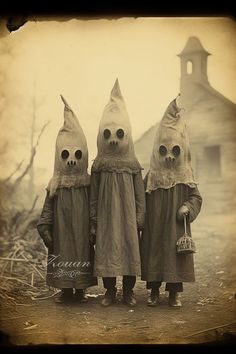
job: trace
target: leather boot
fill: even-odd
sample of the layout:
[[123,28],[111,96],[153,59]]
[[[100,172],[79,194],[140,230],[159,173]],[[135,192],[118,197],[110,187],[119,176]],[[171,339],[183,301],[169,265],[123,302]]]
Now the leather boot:
[[76,289],[74,296],[74,301],[77,303],[85,303],[89,300],[88,299],[85,295],[85,293],[83,289]]
[[73,289],[69,288],[64,288],[66,289],[62,289],[61,292],[57,298],[55,298],[55,303],[62,304],[66,303],[70,303],[73,302]]
[[105,293],[104,297],[101,302],[101,305],[105,307],[107,307],[111,305],[116,302],[116,289],[114,290],[107,289],[106,293]]
[[179,298],[179,294],[176,292],[169,292],[169,306],[176,308],[178,308],[182,307],[182,306],[181,302]]
[[157,306],[158,301],[159,297],[159,290],[156,290],[152,289],[150,295],[148,296],[147,303],[148,306],[153,307]]
[[131,290],[132,291],[127,291],[123,293],[123,300],[125,304],[131,307],[132,307],[136,306],[137,302],[133,291]]

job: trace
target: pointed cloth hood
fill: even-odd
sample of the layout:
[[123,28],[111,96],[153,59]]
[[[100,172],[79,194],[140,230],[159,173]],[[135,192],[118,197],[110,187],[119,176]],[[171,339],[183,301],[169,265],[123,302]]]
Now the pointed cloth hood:
[[142,169],[135,155],[131,131],[131,127],[128,114],[125,103],[120,90],[118,79],[117,79],[111,92],[110,99],[107,105],[105,106],[102,117],[100,122],[97,143],[98,152],[96,157],[92,166],[92,171],[97,172],[102,170],[119,172],[126,171],[132,173],[137,173]]
[[178,103],[180,95],[170,103],[167,108],[161,121],[155,136],[153,149],[150,164],[150,169],[147,176],[147,187],[146,191],[150,193],[153,190],[160,188],[168,189],[180,183],[186,184],[192,187],[196,186],[191,165],[191,156],[189,143],[185,120],[181,112],[182,110]]
[[56,141],[54,172],[53,176],[47,188],[50,192],[50,198],[55,194],[57,188],[66,188],[84,186],[89,184],[89,176],[87,172],[88,164],[88,152],[86,139],[82,129],[77,118],[62,95],[61,97],[64,104],[64,124],[59,131]]

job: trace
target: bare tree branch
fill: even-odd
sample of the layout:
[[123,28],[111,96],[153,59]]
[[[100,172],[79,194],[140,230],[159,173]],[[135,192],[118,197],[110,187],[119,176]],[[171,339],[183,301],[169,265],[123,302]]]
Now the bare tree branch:
[[[34,148],[34,139],[35,133],[36,115],[36,105],[35,86],[35,81],[34,83],[34,93],[32,105],[33,106],[32,117],[31,131],[30,138],[30,146],[31,154]],[[34,163],[32,163],[28,172],[30,177],[29,179],[28,188],[30,199],[33,194],[34,196]]]
[[5,183],[12,178],[15,173],[19,170],[21,166],[24,161],[23,159],[18,165],[14,171],[5,179],[1,182],[4,183]]
[[38,194],[35,198],[31,208],[29,211],[30,214],[34,209],[37,201],[39,197]]
[[36,153],[36,149],[39,143],[41,137],[46,127],[49,123],[49,120],[42,128],[38,136],[36,143],[32,149],[30,160],[28,164],[22,174],[16,179],[14,183],[14,187],[19,184],[24,177],[28,172],[30,168],[33,163]]
[[39,141],[46,127],[50,122],[49,120],[46,124],[45,122],[45,124],[42,128],[38,136],[37,141],[35,145],[35,149],[38,145],[39,143]]
[[[22,180],[28,172],[33,163],[36,153],[36,149],[39,144],[40,139],[45,129],[50,122],[48,121],[49,122],[45,123],[43,127],[42,127],[37,139],[36,143],[33,147],[31,151],[30,161],[21,174],[14,182],[8,190],[7,197],[13,193],[18,185]],[[21,162],[9,177],[2,182],[3,183],[4,183],[10,179],[20,168],[23,162],[22,160]],[[34,209],[38,197],[36,197],[32,206],[31,211]]]

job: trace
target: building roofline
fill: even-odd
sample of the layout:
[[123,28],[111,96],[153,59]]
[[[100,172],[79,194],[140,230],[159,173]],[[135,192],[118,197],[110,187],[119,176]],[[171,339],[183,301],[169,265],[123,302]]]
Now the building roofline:
[[147,130],[136,140],[133,142],[136,144],[146,136],[144,135],[146,135],[155,128],[157,127],[155,126],[157,126],[159,122],[157,122],[157,123],[153,125],[149,128],[147,129],[149,130]]
[[216,97],[225,103],[231,106],[232,108],[236,110],[236,104],[227,98],[222,94],[211,86],[210,84],[206,84],[202,82],[198,82],[198,84],[199,84]]
[[181,58],[182,57],[186,57],[190,55],[190,54],[199,53],[204,54],[202,55],[208,56],[213,55],[209,52],[205,51],[206,52],[200,52],[199,50],[196,50],[192,51],[184,53],[180,52],[182,53],[177,54],[177,56]]
[[188,54],[200,53],[206,55],[206,56],[211,55],[203,46],[201,42],[198,37],[192,36],[190,36],[187,41],[183,49],[177,56],[181,57],[186,56],[190,55]]

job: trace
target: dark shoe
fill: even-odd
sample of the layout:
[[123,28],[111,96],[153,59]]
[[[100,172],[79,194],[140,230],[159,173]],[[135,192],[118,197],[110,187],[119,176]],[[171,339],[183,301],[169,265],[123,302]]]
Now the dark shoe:
[[134,291],[131,291],[123,294],[123,299],[125,304],[131,307],[135,307],[137,304],[137,300],[136,302],[135,296],[133,292]]
[[85,295],[85,293],[83,289],[76,289],[74,296],[74,301],[77,303],[84,303],[88,302],[88,298]]
[[176,308],[178,308],[182,307],[181,301],[180,301],[178,293],[171,293],[170,291],[169,296],[169,306]]
[[154,291],[152,290],[147,300],[147,305],[151,307],[153,307],[157,306],[158,301],[159,297],[159,291]]
[[74,302],[73,301],[73,289],[71,289],[67,288],[69,289],[62,289],[60,294],[56,299],[55,297],[55,302],[59,304],[70,303]]
[[101,302],[101,305],[105,307],[107,307],[116,302],[116,293],[115,291],[111,291],[107,290],[104,297]]

